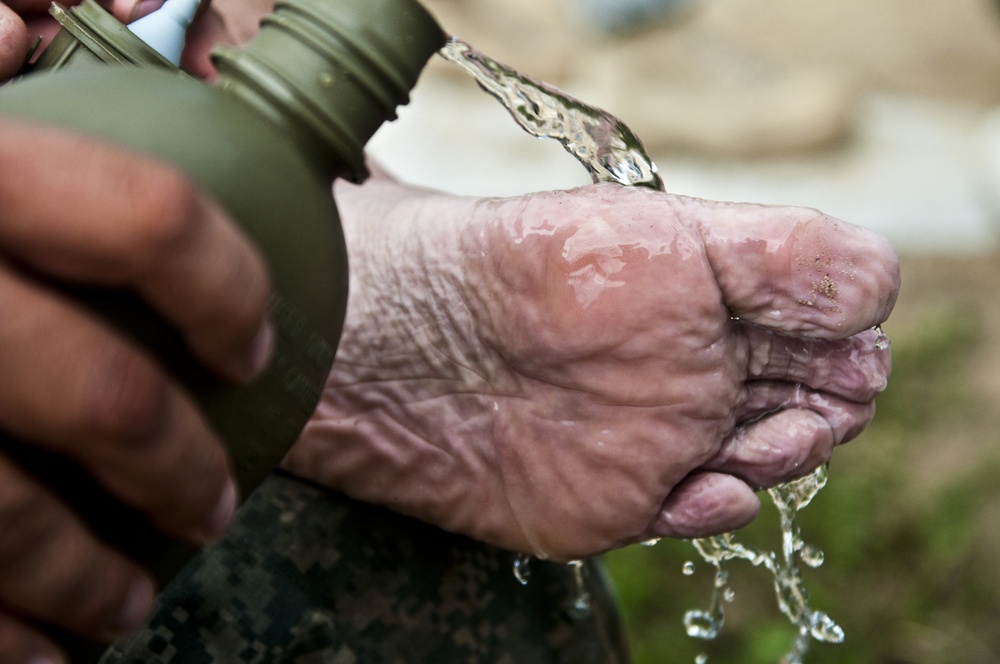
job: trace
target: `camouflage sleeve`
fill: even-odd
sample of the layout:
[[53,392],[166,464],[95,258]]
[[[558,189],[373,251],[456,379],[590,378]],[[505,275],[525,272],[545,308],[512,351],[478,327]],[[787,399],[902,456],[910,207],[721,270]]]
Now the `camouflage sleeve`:
[[583,577],[591,608],[583,612],[573,607],[580,594],[573,569],[564,565],[532,560],[530,581],[522,586],[513,575],[514,555],[320,488],[278,472],[248,499],[227,539],[201,553],[162,594],[154,618],[142,632],[111,647],[100,664],[151,663],[216,664],[445,664],[456,663],[523,664],[626,664],[628,656],[614,598],[598,560],[586,561]]

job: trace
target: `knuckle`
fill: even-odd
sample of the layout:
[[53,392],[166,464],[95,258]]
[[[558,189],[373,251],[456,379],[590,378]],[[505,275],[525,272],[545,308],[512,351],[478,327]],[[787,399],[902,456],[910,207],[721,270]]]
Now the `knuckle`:
[[171,483],[173,490],[159,493],[150,500],[149,508],[159,514],[166,515],[178,521],[201,521],[206,511],[215,505],[226,482],[229,472],[229,468],[227,456],[220,446],[206,444],[187,450],[187,454],[180,454],[160,468],[161,472],[172,479]]
[[22,19],[13,11],[0,2],[0,80],[15,75],[22,64],[29,47],[28,31]]
[[162,426],[169,413],[171,398],[170,388],[166,379],[147,358],[127,347],[121,346],[108,349],[93,359],[89,379],[85,381],[81,397],[82,425],[86,433],[119,441],[137,441],[150,436]]
[[266,261],[258,252],[253,251],[250,258],[238,275],[237,292],[243,292],[243,296],[239,300],[237,313],[242,324],[246,326],[256,328],[267,314],[271,301],[271,288],[270,277]]
[[266,264],[254,250],[246,254],[246,260],[233,260],[222,280],[222,290],[227,296],[221,306],[212,307],[205,312],[205,321],[211,323],[216,334],[229,333],[239,337],[240,342],[257,331],[266,317],[270,302],[271,290]]
[[140,266],[161,256],[169,255],[185,244],[196,230],[203,217],[203,201],[197,187],[180,172],[172,168],[158,164],[135,180],[128,189],[128,205],[131,212],[131,231],[129,243]]
[[5,572],[2,576],[24,570],[24,566],[37,559],[39,552],[50,549],[60,534],[70,527],[69,514],[59,509],[54,499],[42,490],[22,481],[10,481],[8,477],[7,488],[0,500],[0,569]]
[[[99,634],[102,626],[117,615],[130,590],[131,567],[107,552],[89,537],[73,515],[43,489],[24,479],[11,466],[0,469],[0,477],[6,489],[0,498],[0,599],[44,621],[53,621],[80,634]],[[16,621],[4,623],[6,618],[0,611],[0,663],[4,662],[5,648],[16,648],[18,639],[31,637],[31,632],[24,632]]]
[[32,646],[34,639],[29,631],[18,621],[0,612],[0,663],[4,664],[28,661],[32,653]]
[[116,623],[123,610],[133,599],[133,594],[136,588],[133,573],[125,563],[118,565],[100,561],[67,590],[66,601],[74,607],[66,611],[67,615],[72,610],[72,631],[102,639],[119,636]]

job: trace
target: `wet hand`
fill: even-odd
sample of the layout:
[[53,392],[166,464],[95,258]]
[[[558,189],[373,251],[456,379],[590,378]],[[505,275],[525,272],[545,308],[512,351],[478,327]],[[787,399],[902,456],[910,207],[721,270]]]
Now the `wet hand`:
[[754,491],[807,474],[828,459],[836,445],[856,436],[873,415],[873,399],[885,386],[891,360],[870,329],[889,315],[899,283],[897,258],[884,238],[812,210],[715,203],[610,185],[499,200],[456,198],[378,180],[360,188],[343,185],[338,190],[353,265],[348,324],[321,407],[284,463],[295,473],[441,526],[500,546],[565,561],[655,537],[698,537],[735,529],[755,518],[759,503]]
[[[54,281],[133,290],[180,330],[193,352],[222,376],[235,381],[248,380],[262,369],[270,351],[271,332],[265,318],[270,289],[264,259],[223,213],[175,170],[145,158],[73,134],[0,118],[0,311],[0,431],[55,454],[74,458],[122,502],[146,513],[164,532],[201,544],[221,536],[233,515],[238,500],[227,454],[189,398],[154,361],[113,330],[47,285]],[[94,538],[52,491],[7,458],[0,448],[0,662],[24,662],[53,648],[33,625],[48,623],[91,638],[110,639],[140,626],[151,606],[153,587],[143,570]]]

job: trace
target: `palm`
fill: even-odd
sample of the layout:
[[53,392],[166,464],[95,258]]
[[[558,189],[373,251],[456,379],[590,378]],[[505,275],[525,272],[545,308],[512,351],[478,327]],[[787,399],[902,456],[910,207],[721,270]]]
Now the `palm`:
[[[750,486],[773,484],[810,470],[869,420],[873,395],[883,386],[889,363],[862,334],[843,341],[801,341],[766,330],[763,323],[829,338],[848,336],[883,319],[895,289],[894,257],[882,243],[867,251],[837,297],[822,303],[815,283],[808,286],[812,303],[785,291],[802,286],[790,275],[757,276],[758,288],[734,303],[728,291],[747,287],[733,283],[730,239],[705,232],[714,210],[706,204],[610,186],[500,201],[453,199],[382,184],[380,219],[418,217],[426,222],[388,233],[353,224],[345,212],[355,278],[345,338],[320,411],[287,461],[291,469],[354,495],[503,546],[566,560],[658,535],[698,535],[738,527],[753,517],[757,503]],[[777,265],[796,249],[790,246],[771,257]],[[734,253],[755,251],[740,242]],[[755,208],[763,219],[776,213]]]

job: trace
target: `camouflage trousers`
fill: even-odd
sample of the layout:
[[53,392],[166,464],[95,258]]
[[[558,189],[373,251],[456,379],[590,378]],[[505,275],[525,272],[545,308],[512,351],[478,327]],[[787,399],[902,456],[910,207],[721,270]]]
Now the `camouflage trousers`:
[[361,502],[276,472],[246,501],[227,539],[203,551],[162,593],[153,619],[142,632],[111,647],[100,664],[150,663],[215,664],[626,664],[628,656],[614,598],[599,561],[586,561],[583,570],[584,586],[591,603],[588,611],[574,607],[580,591],[571,567],[532,560],[528,584],[522,585],[513,574],[514,555]]

